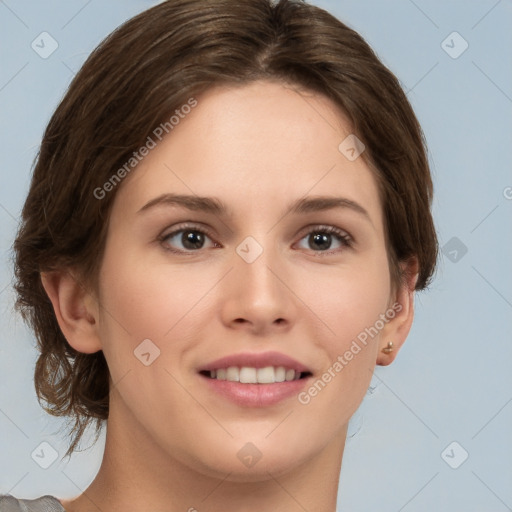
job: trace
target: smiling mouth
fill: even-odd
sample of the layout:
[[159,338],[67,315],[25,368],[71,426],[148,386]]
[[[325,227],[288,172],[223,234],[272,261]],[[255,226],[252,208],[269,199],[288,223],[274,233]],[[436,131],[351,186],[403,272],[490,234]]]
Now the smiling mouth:
[[269,366],[262,368],[229,366],[231,367],[221,368],[214,370],[205,370],[198,372],[202,375],[213,380],[221,380],[241,383],[244,384],[272,384],[303,379],[312,375],[311,372],[300,372],[293,369],[280,366]]

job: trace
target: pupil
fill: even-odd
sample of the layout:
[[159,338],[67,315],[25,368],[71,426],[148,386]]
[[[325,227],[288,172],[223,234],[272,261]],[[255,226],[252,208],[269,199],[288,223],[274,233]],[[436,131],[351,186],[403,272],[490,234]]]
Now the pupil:
[[[329,248],[331,244],[330,241],[330,235],[326,234],[320,234],[318,233],[313,235],[314,241],[317,246],[324,250]],[[323,243],[324,246],[325,244],[325,247],[321,247]]]
[[190,232],[184,232],[182,238],[183,245],[188,249],[196,249],[201,248],[202,244],[204,243],[203,234],[198,232],[188,231]]

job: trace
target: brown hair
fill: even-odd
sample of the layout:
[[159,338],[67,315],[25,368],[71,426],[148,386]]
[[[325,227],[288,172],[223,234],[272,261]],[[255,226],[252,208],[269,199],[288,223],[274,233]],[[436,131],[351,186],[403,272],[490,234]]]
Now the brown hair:
[[398,263],[416,255],[419,263],[418,291],[430,282],[437,256],[437,240],[431,213],[432,187],[423,132],[397,79],[381,62],[359,34],[322,9],[297,0],[211,0],[168,0],[127,21],[112,33],[92,53],[74,79],[46,128],[37,158],[17,237],[14,244],[17,307],[34,330],[40,351],[35,370],[35,386],[39,402],[49,414],[74,418],[68,455],[74,451],[87,426],[95,421],[97,434],[109,411],[109,371],[102,351],[87,355],[74,350],[64,338],[40,279],[40,272],[72,268],[86,285],[96,288],[110,211],[119,185],[98,199],[97,191],[143,146],[156,127],[166,122],[177,109],[215,84],[241,85],[260,79],[277,80],[323,94],[340,106],[353,124],[353,132],[367,147],[362,155],[376,173],[383,205],[392,282],[397,283],[401,276]]

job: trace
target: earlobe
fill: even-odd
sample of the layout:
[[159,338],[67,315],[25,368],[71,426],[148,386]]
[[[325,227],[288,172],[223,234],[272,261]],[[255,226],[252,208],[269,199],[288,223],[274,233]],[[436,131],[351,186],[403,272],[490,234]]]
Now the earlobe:
[[70,345],[76,350],[83,353],[93,353],[102,349],[97,330],[98,322],[98,312],[97,303],[86,290],[84,286],[68,272],[64,271],[41,272],[42,284],[52,304],[58,324],[64,336]]
[[406,339],[410,331],[414,315],[414,298],[415,288],[418,277],[418,263],[416,258],[412,258],[401,265],[405,280],[397,291],[394,304],[392,308],[396,313],[384,328],[381,333],[379,349],[376,364],[383,366],[387,366],[393,362]]

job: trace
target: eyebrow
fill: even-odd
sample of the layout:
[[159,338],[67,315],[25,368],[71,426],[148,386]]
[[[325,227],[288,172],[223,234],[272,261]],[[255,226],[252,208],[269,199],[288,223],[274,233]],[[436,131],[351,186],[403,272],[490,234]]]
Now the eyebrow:
[[[141,213],[158,206],[179,206],[194,211],[199,211],[220,216],[227,215],[232,216],[232,212],[220,199],[212,197],[204,197],[193,195],[167,193],[156,197],[148,202],[139,209],[137,213]],[[288,213],[301,214],[324,211],[335,209],[349,209],[363,216],[372,224],[370,216],[366,209],[356,202],[347,198],[328,196],[314,196],[299,199],[292,203],[285,209]]]

